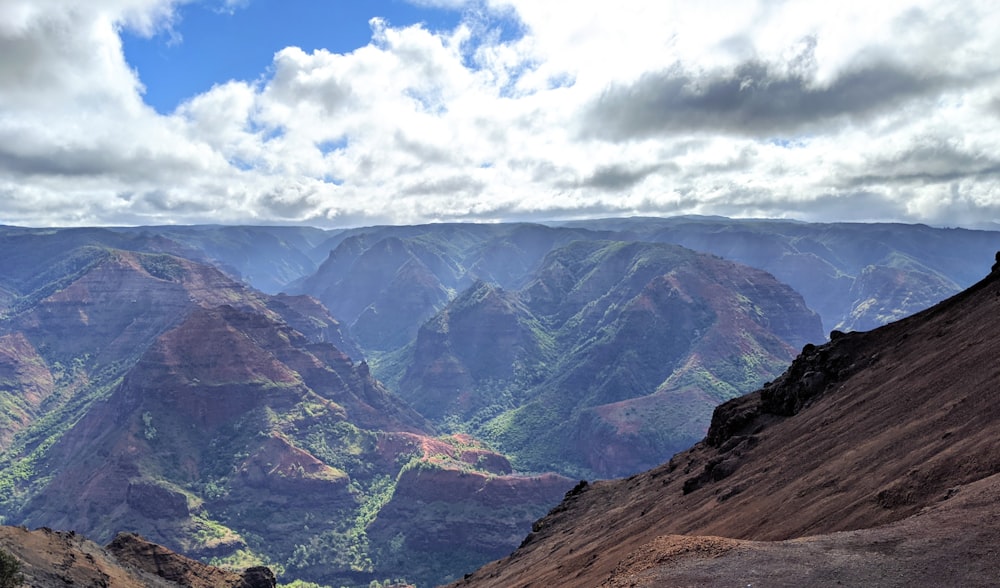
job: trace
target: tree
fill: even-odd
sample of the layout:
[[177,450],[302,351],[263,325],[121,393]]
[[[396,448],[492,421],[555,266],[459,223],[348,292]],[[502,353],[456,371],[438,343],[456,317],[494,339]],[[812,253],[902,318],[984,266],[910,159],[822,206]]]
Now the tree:
[[0,548],[0,588],[14,588],[22,585],[24,581],[24,576],[20,573],[21,563],[16,557],[4,550]]

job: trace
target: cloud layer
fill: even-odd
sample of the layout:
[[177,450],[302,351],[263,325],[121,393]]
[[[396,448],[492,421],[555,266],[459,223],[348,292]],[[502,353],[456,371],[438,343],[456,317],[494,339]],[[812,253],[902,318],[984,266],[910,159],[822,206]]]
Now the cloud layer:
[[1000,219],[1000,73],[994,56],[1000,54],[1000,14],[989,1],[857,2],[825,3],[728,0],[706,3],[621,0],[613,4],[524,0],[413,0],[463,11],[463,23],[452,31],[437,32],[373,19],[371,43],[347,54],[284,48],[257,81],[224,81],[162,116],[143,102],[143,84],[122,55],[121,31],[151,35],[171,28],[178,20],[179,0],[7,0],[0,5],[0,213],[0,223],[34,225],[203,223],[304,223],[326,226],[459,220],[515,220],[613,215],[716,214],[830,220],[892,220],[968,226]]

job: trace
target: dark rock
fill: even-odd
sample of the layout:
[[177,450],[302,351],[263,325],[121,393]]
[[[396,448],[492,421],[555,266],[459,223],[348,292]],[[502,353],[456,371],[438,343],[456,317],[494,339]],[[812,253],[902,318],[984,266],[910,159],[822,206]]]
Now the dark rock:
[[565,498],[569,498],[580,494],[584,492],[588,488],[589,484],[586,480],[580,480],[573,488],[566,493]]
[[243,573],[242,582],[235,588],[276,588],[276,578],[273,572],[270,568],[263,566],[247,568]]
[[[709,446],[720,447],[744,428],[755,420],[760,413],[761,404],[757,396],[745,396],[725,403],[719,406],[714,410],[709,429],[705,441]],[[774,384],[769,384],[764,388],[770,388]]]
[[266,568],[253,567],[239,573],[208,565],[178,554],[160,545],[153,543],[134,533],[119,533],[106,548],[117,560],[121,564],[161,578],[172,584],[192,588],[274,588],[276,584],[273,573]]

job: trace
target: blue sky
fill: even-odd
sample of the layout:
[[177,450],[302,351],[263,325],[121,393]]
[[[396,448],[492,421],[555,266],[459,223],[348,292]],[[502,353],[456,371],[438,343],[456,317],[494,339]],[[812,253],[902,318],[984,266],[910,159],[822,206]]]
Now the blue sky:
[[151,37],[126,30],[122,37],[125,60],[137,70],[146,90],[144,95],[147,103],[163,114],[171,112],[181,101],[208,90],[215,84],[234,79],[252,82],[265,75],[275,53],[288,46],[297,46],[308,52],[323,48],[336,53],[348,53],[371,42],[372,31],[369,21],[374,17],[382,17],[393,27],[421,24],[431,30],[451,30],[459,24],[462,14],[461,8],[452,9],[413,5],[402,0],[259,0],[229,9],[206,1],[179,6],[176,24],[169,30],[163,30]]
[[615,0],[311,0],[2,0],[0,15],[0,224],[49,226],[223,223],[305,224],[326,227],[453,221],[549,220],[606,216],[706,214],[828,221],[888,221],[996,228],[1000,213],[1000,14],[993,0],[864,0],[775,2],[771,0]]

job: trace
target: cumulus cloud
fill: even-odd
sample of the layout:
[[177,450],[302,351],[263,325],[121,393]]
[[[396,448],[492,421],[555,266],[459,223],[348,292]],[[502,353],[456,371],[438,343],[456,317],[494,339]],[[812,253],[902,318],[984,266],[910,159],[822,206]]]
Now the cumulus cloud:
[[[814,220],[893,220],[965,225],[999,217],[1000,71],[992,56],[1000,53],[1000,17],[989,1],[779,2],[655,2],[628,0],[605,4],[558,0],[411,0],[415,4],[462,11],[463,21],[452,31],[431,31],[421,26],[397,27],[373,14],[371,43],[347,53],[284,47],[256,81],[223,81],[162,116],[144,103],[142,81],[126,61],[120,38],[124,29],[148,36],[177,26],[182,0],[6,0],[0,6],[0,222],[11,224],[133,224],[213,222],[294,222],[330,226],[438,220],[520,220],[634,214],[711,214],[792,217]],[[239,10],[245,0],[217,0],[219,10]]]

